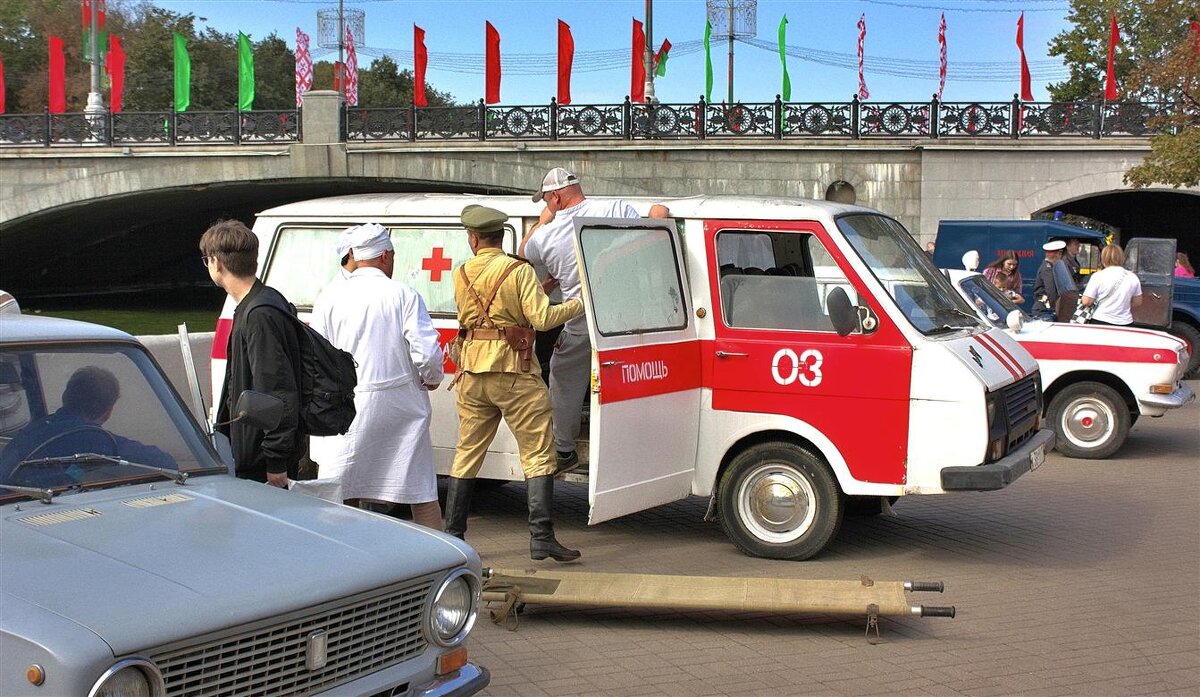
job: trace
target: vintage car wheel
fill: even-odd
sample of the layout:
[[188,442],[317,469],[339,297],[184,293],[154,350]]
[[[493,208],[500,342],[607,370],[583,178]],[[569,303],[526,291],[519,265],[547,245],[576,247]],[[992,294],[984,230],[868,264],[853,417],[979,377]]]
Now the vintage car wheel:
[[778,559],[801,560],[815,556],[831,541],[840,526],[843,513],[842,499],[836,481],[825,463],[808,451],[792,443],[772,442],[753,446],[735,457],[721,478],[718,490],[718,502],[722,527],[735,546],[748,555]]
[[1188,344],[1189,360],[1184,376],[1190,378],[1200,376],[1200,329],[1184,321],[1178,320],[1172,322],[1168,330],[1172,334]]
[[1112,388],[1099,382],[1082,382],[1067,387],[1054,396],[1048,410],[1048,418],[1056,434],[1056,450],[1071,458],[1096,459],[1107,458],[1116,452],[1126,440],[1131,426],[1130,410],[1124,399]]

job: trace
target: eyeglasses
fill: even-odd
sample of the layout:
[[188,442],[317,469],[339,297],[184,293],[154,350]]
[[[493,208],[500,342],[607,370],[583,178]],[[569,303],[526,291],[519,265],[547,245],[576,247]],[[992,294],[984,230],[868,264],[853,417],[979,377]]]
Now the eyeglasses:
[[207,268],[211,259],[216,257],[205,256],[201,256],[201,261],[203,266]]

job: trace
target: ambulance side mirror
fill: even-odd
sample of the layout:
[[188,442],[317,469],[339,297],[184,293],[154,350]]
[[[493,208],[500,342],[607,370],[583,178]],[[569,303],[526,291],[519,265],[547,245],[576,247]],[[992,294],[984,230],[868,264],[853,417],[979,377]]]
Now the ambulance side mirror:
[[860,328],[858,309],[852,304],[848,295],[842,287],[834,287],[827,296],[826,305],[829,316],[835,330],[839,336],[846,336]]

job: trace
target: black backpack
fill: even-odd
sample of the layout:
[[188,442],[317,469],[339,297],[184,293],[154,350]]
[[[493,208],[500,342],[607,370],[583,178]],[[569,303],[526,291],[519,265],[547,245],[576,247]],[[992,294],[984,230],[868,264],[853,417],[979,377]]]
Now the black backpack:
[[356,364],[352,354],[335,347],[324,337],[292,314],[285,312],[299,328],[298,335],[301,358],[299,370],[301,381],[300,419],[305,433],[312,436],[332,436],[346,433],[355,417],[354,390],[357,384]]

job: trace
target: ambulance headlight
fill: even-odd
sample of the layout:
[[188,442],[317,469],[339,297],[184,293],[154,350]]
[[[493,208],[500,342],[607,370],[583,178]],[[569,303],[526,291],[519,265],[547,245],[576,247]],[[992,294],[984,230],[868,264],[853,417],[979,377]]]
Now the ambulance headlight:
[[998,416],[1000,408],[998,395],[988,392],[985,400],[988,429],[988,440],[986,456],[986,462],[993,462],[1003,457],[1005,444],[1007,437],[1007,425],[1003,416]]
[[166,693],[162,675],[155,665],[142,659],[125,659],[111,666],[97,682],[88,695],[96,697],[160,697]]
[[427,632],[431,641],[438,645],[446,647],[454,646],[464,641],[472,628],[476,618],[480,591],[480,585],[477,577],[466,568],[461,568],[454,571],[444,579],[431,598],[427,614]]

